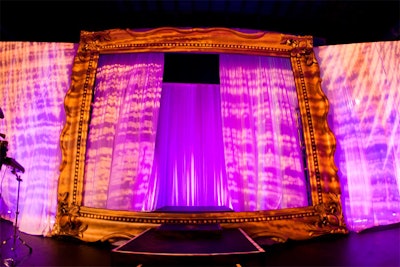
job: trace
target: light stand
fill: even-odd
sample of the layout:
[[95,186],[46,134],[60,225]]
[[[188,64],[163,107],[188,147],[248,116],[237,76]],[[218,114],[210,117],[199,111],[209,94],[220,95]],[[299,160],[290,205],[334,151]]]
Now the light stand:
[[[29,249],[29,254],[33,253],[32,252],[32,247],[27,244],[19,235],[18,225],[19,205],[20,188],[20,184],[22,180],[20,176],[17,172],[16,168],[13,168],[12,172],[16,177],[17,182],[18,180],[17,198],[16,207],[16,212],[14,225],[13,234],[12,236],[2,242],[0,246],[1,246],[5,245],[8,241],[12,240],[13,241],[11,249],[15,254],[16,248],[16,244],[17,240],[18,240]],[[16,266],[16,262],[14,258],[9,258],[4,260],[4,265],[9,266]]]

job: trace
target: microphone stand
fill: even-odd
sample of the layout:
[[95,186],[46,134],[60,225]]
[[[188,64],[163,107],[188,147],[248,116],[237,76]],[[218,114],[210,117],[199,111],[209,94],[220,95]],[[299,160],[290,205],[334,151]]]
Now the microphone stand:
[[[20,186],[20,184],[22,180],[19,174],[17,173],[16,168],[13,168],[12,172],[16,177],[17,182],[18,180],[17,198],[16,211],[15,220],[14,224],[13,235],[1,243],[0,247],[4,245],[9,241],[11,240],[13,241],[11,249],[15,254],[16,246],[16,241],[18,240],[29,249],[29,254],[33,253],[32,252],[32,247],[27,244],[19,235],[18,223],[19,207]],[[4,260],[4,264],[7,266],[16,266],[16,264],[15,259],[11,258]]]

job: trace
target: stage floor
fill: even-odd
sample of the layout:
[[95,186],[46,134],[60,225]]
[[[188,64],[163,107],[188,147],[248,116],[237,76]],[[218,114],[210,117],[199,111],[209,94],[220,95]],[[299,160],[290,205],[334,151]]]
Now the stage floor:
[[184,265],[199,265],[216,264],[220,263],[245,266],[247,262],[253,261],[258,257],[262,257],[265,251],[256,243],[240,228],[232,229],[225,229],[221,228],[217,225],[207,225],[203,227],[196,228],[196,226],[179,225],[179,228],[168,226],[157,228],[151,228],[120,246],[112,250],[112,261],[114,266],[134,264],[144,264],[177,263]]
[[[309,240],[299,241],[292,241],[282,244],[276,244],[269,246],[262,246],[265,251],[260,258],[242,266],[243,267],[288,266],[353,266],[389,267],[400,266],[400,223],[392,225],[382,226],[357,233],[352,232],[348,235],[337,235],[325,236]],[[16,251],[19,257],[17,266],[38,266],[43,267],[70,266],[115,266],[111,262],[112,251],[116,246],[100,242],[88,243],[69,238],[55,237],[51,238],[20,233],[22,238],[33,248],[32,254],[27,255],[28,249],[20,244]],[[12,222],[0,219],[0,240],[5,240],[13,234]],[[11,255],[9,244],[0,248],[0,264]],[[237,266],[227,263],[203,264],[204,267],[233,267]],[[178,263],[164,262],[156,265],[160,267],[175,267]],[[149,264],[143,264],[142,267],[149,267]],[[201,262],[195,265],[201,266]],[[129,266],[136,267],[132,264]]]

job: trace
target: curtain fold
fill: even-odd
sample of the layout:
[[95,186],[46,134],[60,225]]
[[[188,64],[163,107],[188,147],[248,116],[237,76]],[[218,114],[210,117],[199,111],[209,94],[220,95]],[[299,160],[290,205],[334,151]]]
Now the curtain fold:
[[330,101],[329,122],[337,140],[337,149],[335,155],[335,160],[339,170],[339,176],[343,195],[342,201],[349,230],[360,231],[375,226],[396,223],[400,222],[400,146],[398,140],[400,140],[400,75],[400,41],[340,45],[314,48],[321,69],[322,87]]
[[307,206],[308,202],[307,189],[305,182],[304,169],[297,127],[297,111],[298,105],[295,85],[289,59],[269,57],[220,54],[220,78],[221,102],[226,168],[229,190],[234,211],[246,211],[265,210]]
[[[92,119],[89,134],[84,196],[84,205],[93,207],[123,210],[153,210],[167,206],[222,206],[231,208],[236,211],[249,211],[307,206],[308,202],[298,135],[296,111],[297,103],[296,93],[289,60],[249,56],[221,55],[221,83],[222,99],[219,85],[203,84],[163,83],[161,87],[162,64],[153,65],[155,54],[148,58],[147,64],[143,62],[144,54],[132,54],[128,57],[120,55],[106,55],[101,57],[96,80]],[[150,91],[154,99],[129,97],[145,90]],[[154,84],[140,83],[142,79],[155,82]],[[146,103],[152,103],[146,115]],[[139,128],[147,123],[151,128]],[[224,157],[231,160],[225,164]],[[221,121],[221,111],[224,115]]]
[[97,72],[91,121],[89,130],[85,171],[83,202],[85,206],[110,209],[139,211],[144,209],[145,198],[147,197],[154,152],[161,93],[164,57],[162,53],[135,53],[126,55],[101,55]]
[[[54,223],[57,207],[57,191],[61,154],[59,142],[61,132],[65,122],[65,115],[63,103],[65,95],[70,86],[70,80],[73,61],[78,48],[78,44],[62,43],[8,42],[0,42],[0,107],[3,111],[5,118],[0,121],[0,132],[5,134],[8,142],[8,149],[7,156],[12,158],[25,168],[25,173],[20,173],[22,181],[20,185],[19,214],[18,218],[20,230],[31,234],[46,235],[50,232]],[[1,217],[15,221],[18,182],[8,166],[3,165],[1,171],[0,182],[0,207]]]

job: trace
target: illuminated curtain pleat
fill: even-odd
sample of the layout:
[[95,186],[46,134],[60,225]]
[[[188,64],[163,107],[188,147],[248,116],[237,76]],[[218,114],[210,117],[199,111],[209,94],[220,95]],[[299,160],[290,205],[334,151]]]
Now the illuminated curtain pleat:
[[375,226],[400,222],[400,125],[400,41],[340,45],[315,48],[321,71],[322,87],[330,100],[330,123],[337,139],[337,147],[335,158],[338,166],[347,223],[350,230],[359,231]]
[[96,80],[91,123],[89,131],[84,188],[84,205],[92,207],[125,210],[142,210],[148,191],[149,178],[152,167],[161,91],[163,68],[163,53],[139,53],[126,55],[104,55],[100,57]]
[[295,86],[289,59],[238,55],[220,54],[221,104],[226,167],[229,190],[234,211],[246,211],[263,210],[307,206],[308,201],[297,126],[296,108],[298,107]]
[[[0,132],[6,134],[6,139],[9,143],[7,156],[13,158],[25,168],[25,173],[20,173],[22,179],[19,204],[20,213],[18,218],[20,230],[31,234],[48,235],[54,223],[57,206],[57,190],[61,153],[59,144],[60,134],[65,123],[64,98],[70,85],[71,67],[78,47],[76,44],[60,43],[14,42],[0,42],[0,106],[6,117],[0,121]],[[15,176],[11,172],[10,167],[2,165],[0,181],[0,210],[2,218],[14,220],[15,216],[17,200],[17,187],[18,183]]]
[[155,163],[153,167],[154,192],[149,199],[155,199],[155,206],[148,209],[154,209],[166,206],[229,206],[228,200],[222,138],[219,85],[209,84],[164,83],[163,87],[156,147]]

